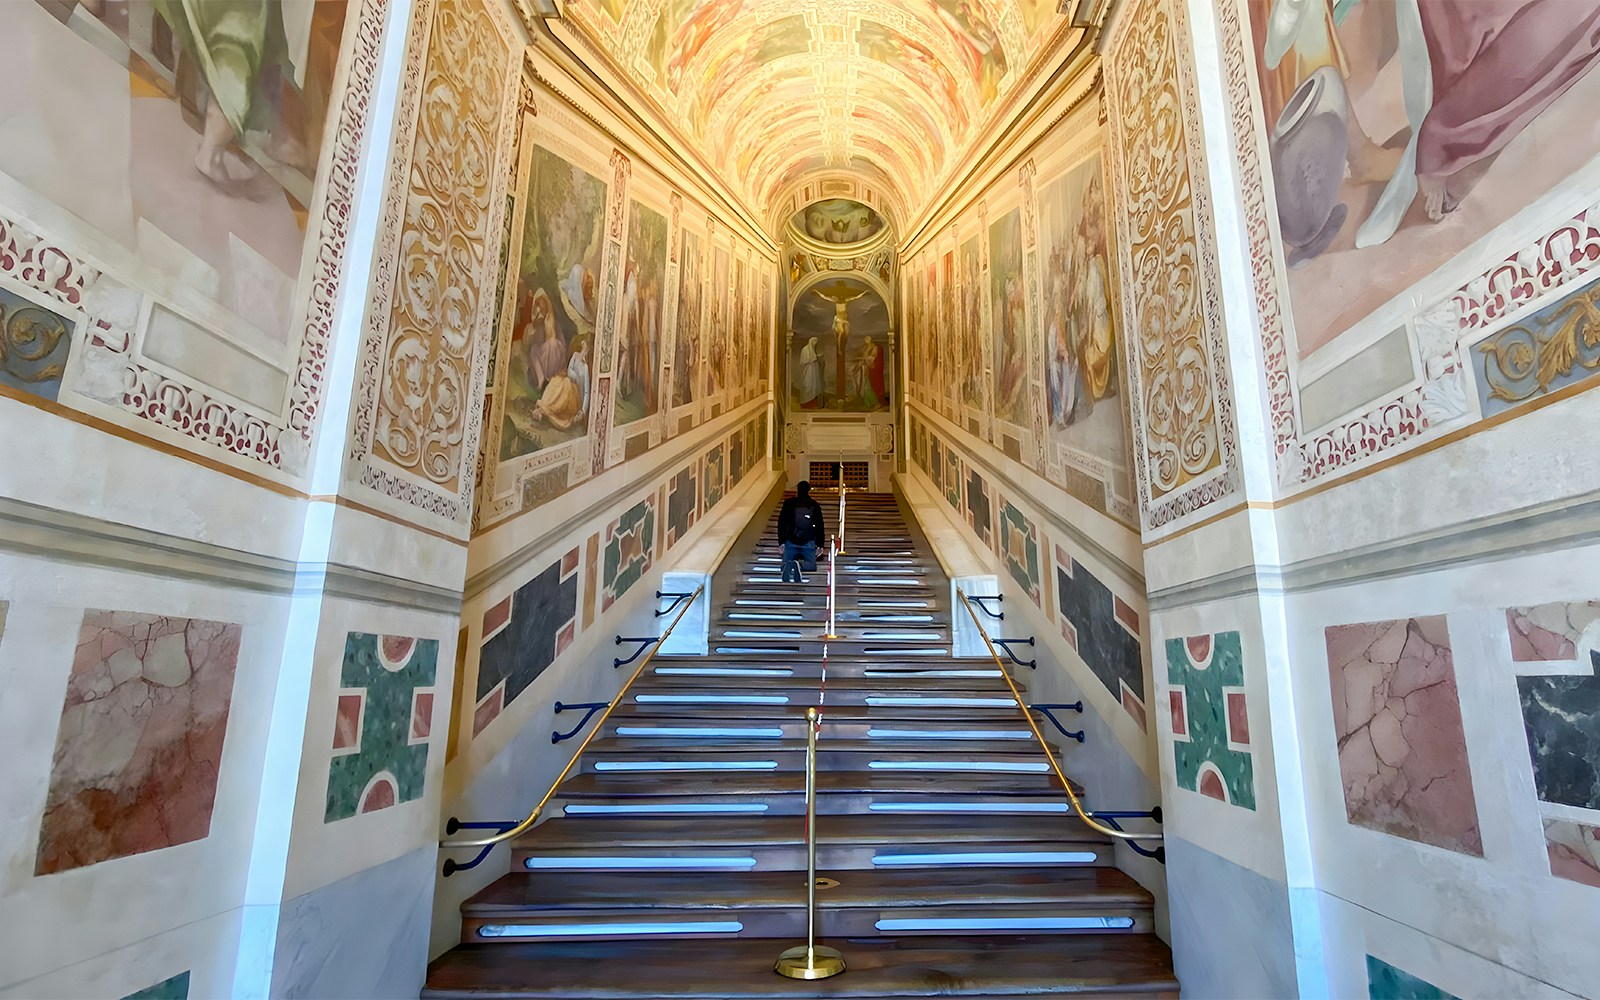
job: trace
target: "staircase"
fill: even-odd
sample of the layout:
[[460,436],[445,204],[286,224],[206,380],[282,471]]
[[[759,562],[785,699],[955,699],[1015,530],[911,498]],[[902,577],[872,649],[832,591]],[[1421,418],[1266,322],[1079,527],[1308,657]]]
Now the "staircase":
[[462,944],[431,964],[423,997],[657,998],[967,996],[1176,997],[1169,949],[1152,933],[1152,897],[1112,864],[1110,843],[1077,820],[992,659],[952,659],[949,584],[894,496],[851,494],[846,555],[838,561],[838,639],[829,642],[818,757],[819,942],[843,951],[848,972],[817,983],[789,980],[770,971],[777,954],[805,938],[805,709],[819,702],[828,564],[798,585],[781,583],[774,506],[764,526],[753,524],[713,588],[726,597],[712,623],[709,657],[656,657],[552,799],[547,819],[513,844],[512,872],[463,903]]

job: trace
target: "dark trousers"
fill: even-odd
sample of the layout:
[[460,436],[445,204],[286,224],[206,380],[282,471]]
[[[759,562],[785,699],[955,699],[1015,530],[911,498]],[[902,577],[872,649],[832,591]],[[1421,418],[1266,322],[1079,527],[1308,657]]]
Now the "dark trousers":
[[782,582],[801,582],[801,568],[808,572],[814,572],[817,568],[816,558],[817,546],[815,542],[797,543],[784,541],[782,559]]

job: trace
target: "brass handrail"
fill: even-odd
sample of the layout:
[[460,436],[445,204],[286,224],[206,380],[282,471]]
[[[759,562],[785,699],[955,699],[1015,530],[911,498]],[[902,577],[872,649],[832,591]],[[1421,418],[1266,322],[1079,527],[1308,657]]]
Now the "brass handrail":
[[807,932],[805,944],[785,950],[774,965],[774,971],[788,979],[815,980],[831,977],[845,971],[845,961],[838,950],[816,944],[816,760],[818,731],[820,727],[820,713],[817,707],[808,707],[806,711],[807,743],[805,786],[807,869]]
[[957,587],[957,595],[977,628],[1008,687],[1011,691],[1021,712],[1042,748],[1056,777],[1066,792],[1075,813],[1090,828],[1106,836],[1128,841],[1164,839],[1163,833],[1132,833],[1111,828],[1095,820],[1092,813],[1085,811],[1069,780],[1062,770],[1054,752],[1033,717],[977,615],[964,591]]
[[547,804],[591,742],[602,730],[606,721],[618,705],[622,703],[625,693],[649,665],[656,653],[688,611],[693,606],[705,589],[705,585],[701,584],[656,642],[633,673],[613,698],[595,726],[584,739],[549,789],[526,818],[515,826],[491,836],[465,840],[442,840],[439,844],[441,849],[487,847],[515,838],[533,826]]

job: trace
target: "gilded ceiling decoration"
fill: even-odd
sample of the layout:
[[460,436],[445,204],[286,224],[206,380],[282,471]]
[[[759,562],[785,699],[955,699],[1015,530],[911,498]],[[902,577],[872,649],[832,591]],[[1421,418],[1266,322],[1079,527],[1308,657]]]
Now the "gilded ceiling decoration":
[[901,213],[920,208],[985,122],[1003,110],[1008,97],[1075,32],[1057,11],[1056,0],[569,0],[563,20],[637,86],[752,206],[766,210],[773,195],[812,173],[847,169],[874,179]]

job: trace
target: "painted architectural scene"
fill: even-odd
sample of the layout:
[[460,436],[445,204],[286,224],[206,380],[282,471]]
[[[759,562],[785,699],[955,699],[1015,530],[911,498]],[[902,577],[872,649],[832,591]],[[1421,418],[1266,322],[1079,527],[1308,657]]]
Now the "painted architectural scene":
[[533,144],[525,186],[519,196],[521,219],[513,309],[508,311],[512,329],[506,372],[499,460],[504,461],[532,454],[585,435],[591,403],[593,348],[601,289],[599,281],[607,191],[605,182],[541,145]]
[[879,294],[857,279],[837,278],[810,287],[793,304],[792,341],[789,364],[791,405],[801,410],[864,412],[886,410],[890,405],[889,388],[888,309]]
[[[341,3],[263,4],[244,17],[228,17],[223,4],[79,2],[68,0],[29,0],[0,8],[0,36],[12,40],[2,170],[17,183],[76,217],[119,267],[176,276],[171,310],[159,310],[152,321],[169,327],[161,333],[182,339],[194,323],[274,356],[299,346],[291,335],[307,227],[334,89],[349,5]],[[73,114],[62,115],[55,103],[67,91],[74,95]]]
[[662,352],[668,231],[666,217],[639,201],[631,203],[622,294],[622,319],[618,337],[617,382],[613,420],[619,426],[657,413],[661,398]]
[[693,403],[699,396],[699,379],[704,341],[702,334],[702,307],[704,299],[704,262],[701,238],[697,233],[686,231],[683,236],[679,267],[679,288],[676,306],[671,405],[675,408]]
[[[1298,353],[1307,357],[1506,220],[1539,201],[1589,164],[1600,150],[1600,125],[1589,111],[1600,99],[1600,76],[1590,72],[1600,60],[1596,11],[1588,3],[1481,3],[1471,0],[1413,3],[1350,3],[1328,0],[1291,4],[1247,0],[1260,107],[1276,189],[1276,218],[1283,245]],[[1562,218],[1593,200],[1570,200]]]

